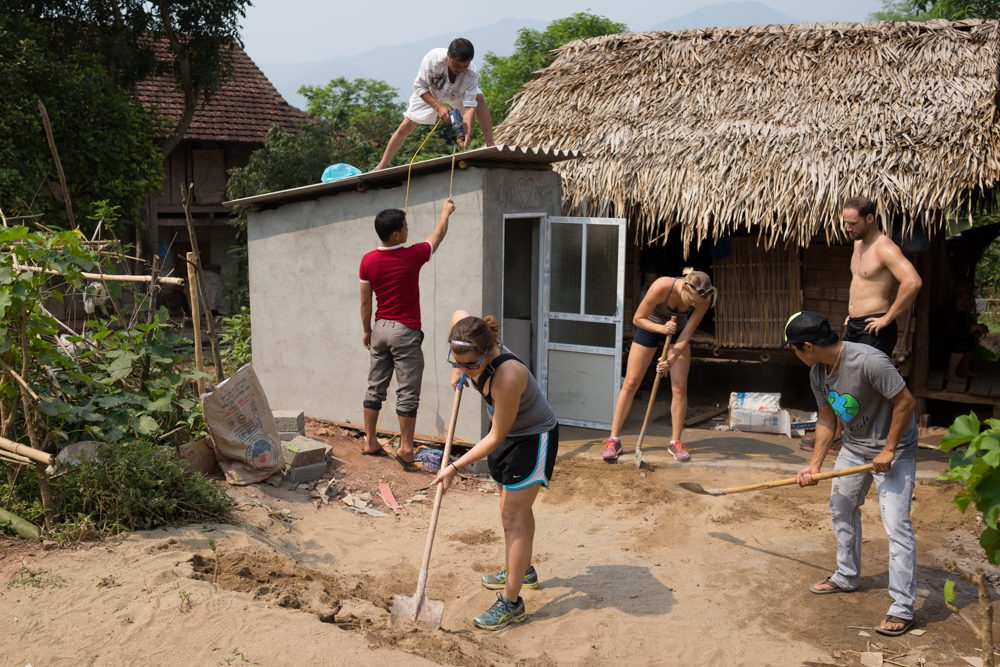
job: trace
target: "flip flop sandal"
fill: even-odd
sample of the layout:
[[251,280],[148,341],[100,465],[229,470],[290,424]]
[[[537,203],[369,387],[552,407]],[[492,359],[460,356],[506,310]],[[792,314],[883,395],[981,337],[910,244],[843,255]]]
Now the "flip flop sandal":
[[903,628],[896,630],[891,630],[883,629],[880,627],[876,628],[876,632],[885,636],[900,636],[910,631],[913,627],[915,622],[914,619],[905,619],[896,617],[888,614],[885,619],[888,623],[902,623],[904,624]]
[[[821,595],[845,592],[848,592],[838,586],[833,582],[831,577],[828,577],[817,584],[813,584],[809,589],[812,593]],[[827,590],[818,589],[815,587],[820,585],[832,585],[834,588]]]
[[408,462],[402,459],[399,455],[395,454],[387,454],[398,462],[406,472],[419,472],[420,470],[415,464],[415,462],[413,461]]
[[387,457],[391,455],[380,445],[379,449],[373,452],[369,452],[362,449],[361,454],[365,456],[382,457]]

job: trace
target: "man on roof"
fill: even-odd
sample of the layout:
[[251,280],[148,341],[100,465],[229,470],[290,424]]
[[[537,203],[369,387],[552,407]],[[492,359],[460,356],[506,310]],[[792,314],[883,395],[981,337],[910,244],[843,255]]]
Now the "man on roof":
[[[911,263],[907,260],[898,246],[880,230],[875,217],[876,205],[866,197],[851,197],[843,205],[843,223],[854,245],[850,268],[852,275],[849,298],[849,314],[845,322],[843,341],[861,343],[881,351],[891,360],[898,337],[897,318],[909,310],[922,286],[921,278]],[[799,447],[808,451],[813,449],[816,440],[803,438]],[[838,425],[834,446],[835,450],[842,445],[841,431]],[[899,286],[895,300],[891,300],[892,291],[897,282]]]
[[423,57],[413,87],[413,92],[404,119],[390,140],[380,162],[373,170],[385,169],[417,124],[432,125],[438,122],[450,123],[448,106],[461,112],[464,132],[458,143],[464,148],[469,146],[473,116],[478,119],[487,147],[493,146],[492,120],[483,95],[478,87],[479,73],[472,63],[474,48],[471,42],[463,37],[453,40],[447,49],[441,48],[433,49]]

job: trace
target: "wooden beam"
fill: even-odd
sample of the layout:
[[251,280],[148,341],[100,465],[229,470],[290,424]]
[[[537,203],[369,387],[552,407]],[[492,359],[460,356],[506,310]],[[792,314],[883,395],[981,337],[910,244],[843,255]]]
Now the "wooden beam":
[[933,234],[931,250],[917,254],[915,267],[922,280],[922,287],[917,296],[914,308],[915,328],[913,338],[911,371],[909,375],[911,390],[918,398],[915,413],[919,415],[926,412],[926,399],[930,397],[922,394],[927,391],[929,368],[929,339],[931,304],[931,287],[933,279],[934,260],[939,257],[944,238],[942,233]]

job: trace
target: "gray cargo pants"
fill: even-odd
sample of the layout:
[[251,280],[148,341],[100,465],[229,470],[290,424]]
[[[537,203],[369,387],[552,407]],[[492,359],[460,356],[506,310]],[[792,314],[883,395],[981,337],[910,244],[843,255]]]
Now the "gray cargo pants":
[[[892,464],[889,472],[874,474],[869,472],[837,478],[832,483],[830,506],[837,543],[837,571],[830,579],[843,590],[855,590],[860,584],[862,534],[861,509],[872,483],[875,483],[883,524],[889,540],[889,593],[894,601],[887,613],[899,618],[912,619],[916,593],[916,544],[910,516],[911,502],[915,484],[916,454],[915,450],[901,454]],[[854,454],[844,447],[836,460],[835,470],[864,465],[872,460]]]
[[397,386],[396,414],[400,416],[416,417],[424,367],[424,361],[421,347],[424,336],[422,331],[410,328],[394,320],[376,320],[372,330],[370,346],[371,361],[368,380],[368,388],[363,405],[367,408],[381,410],[394,369],[396,374]]

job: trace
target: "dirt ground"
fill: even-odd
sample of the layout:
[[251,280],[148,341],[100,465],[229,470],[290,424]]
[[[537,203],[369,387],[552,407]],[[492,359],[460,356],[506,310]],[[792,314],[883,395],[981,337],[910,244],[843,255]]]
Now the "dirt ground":
[[[697,496],[676,487],[680,481],[695,481],[707,488],[747,484],[775,477],[774,473],[693,466],[637,470],[631,465],[609,465],[571,450],[561,455],[552,485],[536,502],[535,563],[542,588],[523,592],[530,619],[493,635],[474,628],[470,620],[496,599],[478,583],[482,575],[504,567],[497,495],[486,482],[471,479],[445,497],[426,594],[445,601],[444,623],[437,632],[409,623],[388,625],[393,594],[413,595],[433,501],[427,473],[408,474],[392,461],[360,456],[358,443],[312,421],[309,433],[335,445],[330,473],[340,494],[373,492],[373,507],[390,515],[376,518],[352,512],[338,498],[325,505],[309,498],[309,489],[295,491],[258,485],[230,490],[239,504],[232,524],[208,524],[141,532],[113,542],[79,544],[44,552],[37,544],[0,539],[0,667],[139,665],[289,665],[315,667],[365,664],[547,667],[551,665],[860,665],[861,652],[872,650],[902,665],[967,665],[961,656],[979,656],[972,633],[943,606],[944,561],[956,557],[965,568],[983,564],[977,540],[980,518],[961,514],[951,504],[957,486],[918,482],[912,514],[919,547],[917,620],[923,635],[889,639],[873,632],[891,603],[887,593],[887,544],[873,494],[864,510],[863,584],[859,592],[824,596],[810,594],[807,586],[832,572],[836,548],[828,511],[829,484],[810,489],[791,488],[724,497]],[[408,511],[398,517],[374,494],[385,481]],[[958,583],[958,605],[975,615],[976,593],[970,585]]]

